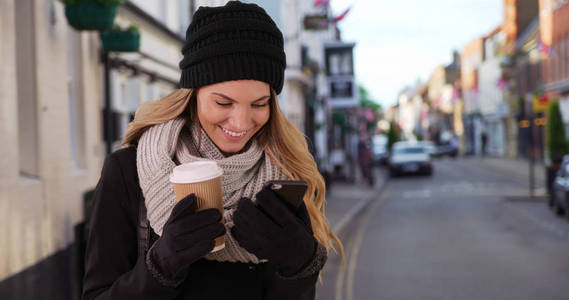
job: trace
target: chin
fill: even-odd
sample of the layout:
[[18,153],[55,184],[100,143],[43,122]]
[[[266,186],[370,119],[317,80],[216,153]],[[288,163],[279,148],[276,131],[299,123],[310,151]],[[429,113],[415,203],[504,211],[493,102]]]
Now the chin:
[[227,148],[220,148],[220,149],[223,153],[230,154],[234,154],[239,152],[244,147],[231,147]]
[[241,144],[229,144],[225,143],[220,146],[218,146],[219,150],[226,154],[234,154],[239,152],[245,147],[246,143]]

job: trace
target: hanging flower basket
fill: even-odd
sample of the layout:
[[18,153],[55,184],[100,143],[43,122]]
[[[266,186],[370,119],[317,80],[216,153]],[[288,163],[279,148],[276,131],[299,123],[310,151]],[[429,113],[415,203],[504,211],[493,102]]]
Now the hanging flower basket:
[[135,52],[139,51],[140,45],[140,34],[137,28],[132,26],[126,30],[122,30],[118,27],[114,27],[113,30],[106,31],[102,31],[100,34],[104,50],[107,51],[130,52]]
[[78,30],[104,30],[111,29],[117,12],[117,7],[121,2],[117,0],[61,0],[65,5],[65,14],[68,21],[69,25]]

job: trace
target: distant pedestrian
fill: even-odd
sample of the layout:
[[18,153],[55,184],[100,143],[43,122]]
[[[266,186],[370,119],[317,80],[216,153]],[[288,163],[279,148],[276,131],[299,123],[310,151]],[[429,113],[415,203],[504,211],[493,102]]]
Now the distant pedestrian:
[[371,186],[373,185],[372,164],[371,166],[373,156],[372,152],[370,148],[368,139],[367,134],[363,134],[358,144],[358,162],[364,181]]
[[451,155],[452,157],[456,157],[458,154],[458,141],[457,137],[453,135],[449,142],[451,149]]
[[[89,226],[82,299],[306,299],[314,300],[317,280],[326,260],[327,250],[335,241],[343,255],[341,243],[331,229],[324,213],[325,190],[324,181],[301,133],[284,115],[279,107],[277,95],[282,89],[286,64],[282,33],[264,9],[256,5],[232,1],[221,7],[200,7],[194,15],[187,31],[187,40],[182,52],[180,88],[159,100],[144,102],[137,110],[134,121],[130,123],[123,141],[125,147],[107,156],[94,197],[94,207]],[[193,193],[177,202],[169,178],[175,165],[202,160],[214,160],[223,170],[222,182],[223,216],[218,209],[198,210],[197,198]],[[295,209],[265,185],[268,180],[298,179],[309,183],[305,195],[290,194],[301,204]],[[213,253],[216,237],[225,235],[225,248]]]
[[486,132],[482,132],[481,138],[482,148],[482,156],[486,156],[487,140],[488,138]]

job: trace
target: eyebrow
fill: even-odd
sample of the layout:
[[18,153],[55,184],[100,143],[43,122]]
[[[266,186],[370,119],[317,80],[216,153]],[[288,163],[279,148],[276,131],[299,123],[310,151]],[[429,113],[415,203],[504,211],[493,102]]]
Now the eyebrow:
[[[220,93],[214,92],[212,94],[216,95],[231,101],[237,102],[239,102],[234,99],[233,99],[226,95]],[[253,102],[257,102],[265,99],[271,97],[268,95],[264,96],[263,96],[253,101]]]

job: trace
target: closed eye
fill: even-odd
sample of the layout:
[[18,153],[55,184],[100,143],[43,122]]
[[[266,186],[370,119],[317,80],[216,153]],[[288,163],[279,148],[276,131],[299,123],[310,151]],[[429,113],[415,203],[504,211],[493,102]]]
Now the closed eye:
[[268,105],[268,103],[263,103],[265,104],[253,104],[251,105],[255,108],[260,108],[264,107]]
[[217,104],[223,107],[227,107],[231,105],[233,103],[226,103],[218,102],[216,101]]

